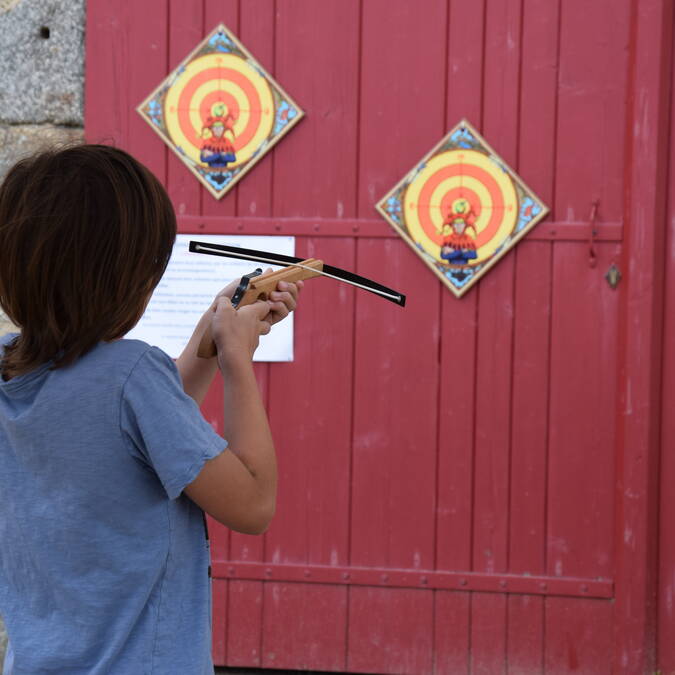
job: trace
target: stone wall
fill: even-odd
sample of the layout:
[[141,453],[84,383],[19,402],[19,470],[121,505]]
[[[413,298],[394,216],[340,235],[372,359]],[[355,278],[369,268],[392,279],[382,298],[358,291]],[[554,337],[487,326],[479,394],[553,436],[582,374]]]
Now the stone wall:
[[[85,0],[0,0],[0,123],[0,180],[17,160],[43,147],[83,139],[84,34],[85,26]],[[0,619],[0,675],[6,642],[6,635]],[[0,309],[0,336],[13,328]]]

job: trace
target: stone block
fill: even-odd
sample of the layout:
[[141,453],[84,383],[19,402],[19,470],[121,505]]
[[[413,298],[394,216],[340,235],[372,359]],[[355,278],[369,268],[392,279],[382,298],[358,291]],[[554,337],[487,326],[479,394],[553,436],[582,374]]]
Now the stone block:
[[2,65],[0,93],[0,123],[27,124],[49,123],[83,126],[84,45],[85,0],[0,0],[0,61]]
[[0,125],[0,181],[9,168],[20,159],[37,151],[45,148],[83,140],[83,129],[70,127],[59,127],[48,124],[43,125],[26,125],[6,126]]

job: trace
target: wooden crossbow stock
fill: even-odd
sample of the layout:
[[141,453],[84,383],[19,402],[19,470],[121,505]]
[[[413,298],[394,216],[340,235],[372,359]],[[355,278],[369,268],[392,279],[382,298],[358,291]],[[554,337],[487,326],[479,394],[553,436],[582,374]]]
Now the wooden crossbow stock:
[[[262,270],[258,269],[254,272],[243,276],[232,300],[233,306],[237,308],[251,304],[260,299],[265,300],[271,292],[275,290],[279,281],[294,282],[319,276],[324,276],[353,285],[381,296],[401,306],[405,306],[406,296],[366,278],[345,270],[325,264],[322,260],[312,258],[304,259],[261,251],[204,242],[190,241],[189,246],[190,252],[236,258],[280,266],[284,269],[262,274]],[[198,357],[210,358],[216,355],[216,347],[209,330],[202,337],[198,350]]]

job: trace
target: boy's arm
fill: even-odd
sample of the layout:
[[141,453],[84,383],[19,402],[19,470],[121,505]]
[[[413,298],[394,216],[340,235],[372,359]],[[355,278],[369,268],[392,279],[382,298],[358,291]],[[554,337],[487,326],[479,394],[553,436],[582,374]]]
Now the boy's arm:
[[259,302],[235,312],[227,299],[219,298],[213,321],[214,337],[218,350],[217,362],[225,381],[225,436],[228,441],[228,449],[216,457],[207,461],[194,481],[184,488],[185,494],[207,513],[223,524],[237,531],[252,534],[262,533],[269,525],[275,511],[277,472],[274,448],[265,410],[260,396],[251,361],[258,335],[269,333],[270,327],[266,319],[269,309],[268,304]]
[[[176,361],[176,365],[181,377],[185,392],[195,400],[198,405],[202,404],[218,368],[218,362],[215,356],[209,359],[198,357],[197,350],[205,330],[210,329],[214,307],[219,297],[226,297],[231,298],[238,285],[238,281],[233,281],[217,295],[212,306],[200,319],[187,345]],[[295,283],[280,282],[276,291],[270,294],[270,313],[265,320],[272,325],[283,319],[296,308],[298,295],[303,285],[303,281]]]

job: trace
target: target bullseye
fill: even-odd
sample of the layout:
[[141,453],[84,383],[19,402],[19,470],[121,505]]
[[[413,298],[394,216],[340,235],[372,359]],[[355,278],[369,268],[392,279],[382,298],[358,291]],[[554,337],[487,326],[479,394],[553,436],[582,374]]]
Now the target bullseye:
[[177,67],[138,109],[141,114],[215,197],[220,198],[284,135],[302,118],[302,111],[224,26],[220,25]]
[[190,158],[201,163],[205,133],[214,117],[211,113],[213,104],[223,103],[228,114],[221,116],[225,132],[236,154],[236,160],[230,162],[232,168],[247,161],[265,137],[270,133],[273,121],[271,115],[263,112],[272,110],[274,103],[269,86],[262,76],[240,58],[230,55],[209,55],[196,59],[188,65],[168,92],[165,105],[167,126],[169,131]]
[[463,120],[377,205],[379,211],[433,271],[459,296],[536,223],[545,215],[546,209],[512,172],[468,123]]
[[[517,199],[512,180],[482,153],[471,150],[452,150],[440,154],[429,161],[410,184],[406,192],[404,202],[406,221],[417,242],[439,262],[443,261],[443,241],[452,242],[450,230],[460,230],[465,243],[470,236],[476,251],[476,257],[461,263],[477,265],[490,256],[499,245],[498,240],[500,235],[513,229],[516,213],[507,207],[516,203]],[[468,220],[462,224],[458,215],[452,207],[460,197],[466,198]]]

